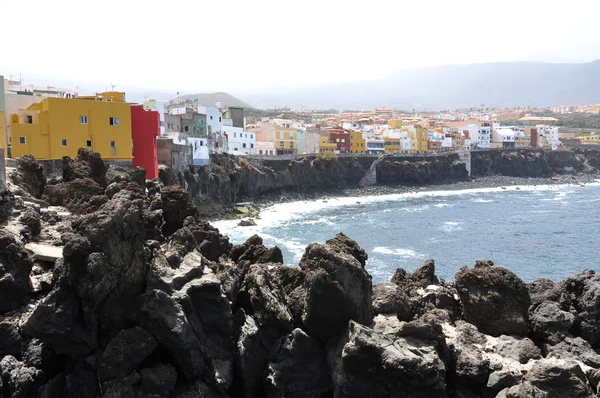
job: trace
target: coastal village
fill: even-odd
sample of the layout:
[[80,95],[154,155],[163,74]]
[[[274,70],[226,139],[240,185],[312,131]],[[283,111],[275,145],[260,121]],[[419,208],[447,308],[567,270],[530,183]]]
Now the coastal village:
[[[399,154],[420,154],[500,148],[541,148],[547,150],[562,150],[564,139],[579,144],[598,145],[600,135],[593,131],[576,135],[562,131],[557,118],[530,116],[536,109],[524,108],[510,110],[478,109],[432,113],[406,113],[387,108],[377,108],[370,111],[349,111],[335,112],[281,109],[276,116],[247,116],[247,109],[221,103],[201,104],[196,101],[178,101],[162,102],[150,99],[138,104],[128,102],[125,93],[112,90],[91,95],[84,95],[51,87],[25,86],[21,80],[0,78],[0,148],[6,149],[5,156],[15,158],[29,154],[40,160],[59,160],[66,156],[74,157],[81,146],[100,153],[104,159],[145,168],[149,179],[156,178],[159,164],[176,168],[191,165],[208,165],[212,154],[227,154],[259,157],[316,154],[336,156]],[[600,105],[572,105],[553,108],[554,113],[576,113],[599,114]]]

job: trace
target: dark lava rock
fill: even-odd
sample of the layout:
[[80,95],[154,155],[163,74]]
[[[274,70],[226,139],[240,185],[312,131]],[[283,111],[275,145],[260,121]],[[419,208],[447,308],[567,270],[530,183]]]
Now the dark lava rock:
[[257,225],[254,219],[243,219],[236,225],[244,227],[249,226],[255,226]]
[[446,368],[439,356],[435,345],[416,336],[405,336],[393,330],[379,332],[350,320],[348,329],[344,332],[340,341],[328,354],[328,362],[332,372],[332,378],[336,397],[446,397]]
[[89,178],[93,180],[103,187],[107,186],[106,175],[109,167],[102,159],[100,154],[92,151],[87,148],[79,148],[76,158],[72,160],[70,157],[66,156],[62,158],[62,181],[67,182],[77,179]]
[[519,373],[515,373],[508,371],[500,370],[498,371],[492,372],[489,376],[487,384],[487,388],[491,389],[497,393],[502,390],[513,386],[519,383],[522,379],[523,375]]
[[372,300],[374,313],[375,315],[380,314],[392,313],[397,315],[400,320],[407,321],[411,320],[411,308],[408,298],[402,289],[397,285],[393,283],[382,283],[373,285]]
[[183,226],[185,219],[189,216],[197,216],[198,212],[196,208],[189,201],[189,192],[179,185],[167,186],[161,190],[161,198],[164,222],[162,229],[162,231],[165,236],[169,236],[178,230]]
[[359,261],[362,266],[364,267],[368,258],[368,255],[365,250],[360,247],[357,242],[342,233],[338,233],[335,237],[326,241],[326,244],[334,247],[338,250],[346,253],[352,256]]
[[160,363],[149,368],[141,369],[141,390],[143,394],[148,397],[169,397],[177,380],[177,373],[174,367],[169,364],[164,364]]
[[294,329],[292,333],[279,340],[270,351],[265,382],[265,393],[267,397],[311,398],[323,396],[330,392],[332,385],[325,359],[325,353],[320,344],[306,334],[300,329]]
[[600,356],[591,346],[587,341],[579,337],[574,338],[572,337],[566,337],[563,341],[553,346],[548,347],[547,357],[553,357],[568,360],[575,360],[580,361],[586,365],[596,368],[600,368]]
[[83,179],[77,179],[67,182],[63,182],[53,185],[46,186],[43,199],[53,206],[63,206],[72,212],[78,214],[87,214],[95,212],[103,205],[108,202],[108,198],[104,194],[104,188],[92,179],[85,178]]
[[481,264],[472,269],[465,267],[461,268],[456,275],[456,289],[461,300],[465,320],[475,325],[482,332],[494,336],[498,336],[503,334],[525,336],[528,331],[528,309],[530,305],[530,298],[525,284],[513,273],[505,268]]
[[18,357],[20,358],[23,341],[19,333],[19,319],[4,318],[0,322],[0,358],[7,355]]
[[532,359],[541,359],[542,357],[540,349],[528,338],[522,338],[503,335],[498,338],[498,352],[504,357],[512,359],[524,364],[525,364]]
[[16,309],[26,302],[30,295],[32,288],[29,277],[33,263],[28,253],[21,244],[16,241],[11,235],[4,231],[0,231],[0,314]]
[[30,155],[25,155],[16,159],[16,171],[10,174],[9,177],[12,183],[22,189],[28,194],[36,198],[41,199],[46,185],[46,179],[44,175],[43,168],[38,162],[36,162],[34,157]]
[[151,333],[140,327],[128,329],[120,331],[108,344],[101,357],[99,365],[98,374],[100,381],[110,380],[120,375],[126,375],[136,368],[146,357],[152,353],[157,346],[157,342]]
[[300,262],[300,268],[306,272],[306,304],[303,322],[309,334],[324,343],[341,332],[347,325],[350,319],[366,325],[371,323],[373,317],[371,276],[367,273],[358,259],[344,251],[340,250],[337,246],[314,244],[308,246]]
[[568,334],[575,321],[575,316],[569,312],[563,311],[558,303],[549,301],[543,301],[532,311],[530,311],[530,328],[533,336],[537,341],[544,342],[551,344],[557,344],[565,338]]
[[413,295],[416,290],[421,288],[425,288],[430,285],[438,285],[439,281],[435,274],[435,263],[433,259],[428,259],[419,267],[415,271],[412,275],[404,270],[400,268],[396,270],[392,278],[392,282],[396,284],[404,290],[408,295]]
[[40,215],[35,209],[31,207],[27,207],[22,213],[18,221],[25,226],[30,235],[34,237],[39,235],[41,231],[41,224]]

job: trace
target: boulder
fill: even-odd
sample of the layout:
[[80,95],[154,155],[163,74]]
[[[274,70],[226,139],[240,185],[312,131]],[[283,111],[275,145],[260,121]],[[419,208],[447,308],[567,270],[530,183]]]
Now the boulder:
[[95,212],[103,205],[108,202],[108,198],[104,194],[104,188],[95,181],[89,178],[82,178],[66,182],[61,182],[54,185],[47,185],[45,189],[43,199],[53,206],[64,206],[70,211],[76,214],[89,214]]
[[588,383],[584,373],[576,362],[547,359],[543,359],[535,363],[531,369],[525,376],[522,384],[509,388],[506,393],[506,397],[514,398],[537,397],[557,398],[568,397],[576,398],[581,397],[591,398],[594,395]]
[[309,334],[324,343],[341,332],[346,327],[349,319],[364,324],[370,324],[373,318],[373,310],[371,298],[372,294],[371,276],[366,272],[359,260],[336,246],[315,244],[311,244],[307,248],[300,262],[300,268],[306,272],[305,288],[306,292],[306,305],[304,310],[303,321]]
[[77,179],[90,178],[103,187],[107,186],[106,175],[109,167],[102,159],[100,153],[94,152],[87,148],[79,148],[75,160],[67,156],[62,158],[62,181],[67,182]]
[[270,397],[309,398],[325,396],[333,388],[325,360],[325,353],[320,344],[306,334],[300,329],[294,329],[291,333],[278,341],[271,349],[269,355],[266,376],[264,382],[265,396]]
[[503,335],[498,338],[498,345],[497,347],[498,353],[504,357],[512,359],[524,364],[533,359],[534,360],[541,359],[542,357],[540,349],[528,338],[515,337]]
[[174,367],[169,364],[158,363],[151,367],[147,368],[141,370],[141,392],[146,397],[166,397],[170,396],[177,381],[177,373]]
[[30,236],[30,237],[34,237],[39,235],[41,231],[41,225],[40,214],[32,207],[27,207],[21,214],[19,221],[21,224],[25,226],[26,230]]
[[400,320],[407,321],[411,321],[411,308],[408,298],[402,289],[397,285],[393,283],[381,283],[373,286],[372,297],[373,310],[375,315],[380,314],[396,314]]
[[474,345],[485,346],[487,340],[486,336],[478,331],[477,327],[467,322],[463,321],[456,322],[456,326],[457,342],[463,345]]
[[579,337],[566,337],[563,341],[553,346],[549,346],[547,349],[547,357],[551,357],[568,360],[574,360],[579,361],[590,367],[596,368],[600,368],[600,356],[591,346],[587,341]]
[[487,388],[488,388],[496,392],[498,392],[506,388],[509,388],[517,384],[522,380],[523,376],[522,374],[504,370],[501,370],[492,372],[489,376],[487,384]]
[[13,319],[6,317],[0,321],[0,358],[9,355],[20,358],[23,341],[19,333],[19,318]]
[[148,356],[154,351],[158,344],[156,340],[151,333],[138,326],[133,328],[122,330],[109,342],[100,359],[98,371],[98,377],[100,381],[104,381],[128,374],[135,369]]
[[365,267],[368,255],[365,250],[360,247],[357,242],[342,233],[338,233],[335,237],[326,241],[326,244],[336,248],[336,250],[347,253],[355,258],[364,267]]
[[352,397],[446,397],[446,369],[444,363],[438,354],[436,345],[415,336],[402,336],[392,328],[386,333],[380,332],[350,320],[348,328],[343,334],[339,343],[328,352],[328,363],[332,371],[335,398]]
[[557,344],[565,338],[568,334],[575,321],[575,316],[569,312],[562,310],[557,302],[543,301],[530,312],[530,328],[534,339],[541,342],[546,342],[550,344]]
[[152,290],[139,297],[138,301],[140,306],[140,317],[144,328],[151,331],[158,342],[162,344],[170,355],[173,361],[178,367],[180,372],[189,380],[195,380],[203,374],[206,368],[206,363],[200,351],[200,345],[192,327],[189,322],[181,306],[172,298],[160,290]]
[[167,186],[161,190],[161,198],[164,222],[162,229],[162,235],[169,236],[182,227],[183,227],[184,221],[188,216],[197,216],[198,212],[196,208],[189,202],[189,195],[187,190],[177,184],[173,186]]
[[503,334],[510,335],[525,336],[528,331],[528,310],[531,303],[526,286],[515,274],[504,268],[487,264],[479,263],[474,269],[463,267],[457,273],[455,279],[456,288],[462,304],[464,317],[466,321],[475,325],[481,332],[495,336],[499,336]]
[[427,259],[422,265],[418,267],[412,275],[400,267],[396,270],[392,278],[392,283],[394,283],[401,287],[408,295],[413,295],[417,289],[423,289],[431,285],[438,285],[439,281],[435,274],[435,263],[433,259]]
[[454,376],[457,384],[478,390],[486,385],[490,371],[490,361],[483,357],[481,349],[473,345],[459,345],[454,352],[455,360],[455,374]]
[[[198,245],[198,249],[203,256],[212,261],[217,261],[221,255],[229,253],[231,248],[231,245],[228,238],[220,234],[218,230],[205,221],[196,217],[189,216],[184,219],[184,227],[188,228],[193,235]],[[186,212],[191,213],[195,212],[189,208]]]
[[36,162],[34,157],[30,155],[25,155],[16,159],[16,170],[8,176],[13,185],[18,187],[23,190],[27,194],[36,198],[40,199],[43,195],[46,183],[46,178],[44,174],[43,168],[40,163]]
[[149,268],[147,284],[147,290],[158,289],[170,294],[174,291],[180,290],[184,285],[194,279],[202,277],[204,270],[204,265],[205,261],[199,253],[194,251],[187,254],[176,267],[173,267],[162,252],[158,252],[152,260]]
[[237,225],[243,227],[251,226],[255,226],[257,225],[254,219],[250,218],[249,219],[245,219],[241,220],[240,221]]
[[576,333],[588,341],[596,348],[600,348],[600,338],[598,331],[600,328],[600,276],[595,275],[584,282],[583,290],[577,301],[579,313],[575,321],[575,327]]
[[26,302],[32,292],[32,288],[29,276],[33,265],[32,259],[22,245],[16,241],[14,237],[7,232],[2,230],[0,233],[0,314],[16,309]]

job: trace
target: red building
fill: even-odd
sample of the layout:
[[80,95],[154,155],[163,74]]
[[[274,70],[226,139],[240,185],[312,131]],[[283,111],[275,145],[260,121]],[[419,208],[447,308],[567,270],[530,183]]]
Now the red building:
[[341,154],[346,153],[351,153],[350,146],[350,131],[339,127],[333,127],[335,128],[326,129],[326,132],[328,132],[330,137],[330,143],[334,143],[338,146],[336,150]]
[[154,179],[158,177],[157,144],[156,137],[160,135],[160,114],[156,111],[146,110],[140,105],[131,105],[131,112],[132,131],[133,151],[133,166],[146,169],[146,179]]
[[537,130],[537,128],[531,128],[530,133],[530,146],[533,147],[537,147],[538,145],[539,138],[539,134]]

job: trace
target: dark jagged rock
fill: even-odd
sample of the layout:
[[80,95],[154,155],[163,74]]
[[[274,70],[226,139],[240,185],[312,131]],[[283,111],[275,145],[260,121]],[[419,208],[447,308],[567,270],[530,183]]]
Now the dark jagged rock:
[[19,333],[19,328],[18,319],[13,319],[6,317],[0,321],[0,358],[6,355],[10,355],[16,357],[20,357],[23,341]]
[[111,167],[107,170],[106,177],[107,184],[124,182],[129,183],[135,183],[144,190],[146,187],[146,174],[144,169],[139,167],[132,168],[116,167]]
[[427,259],[411,276],[411,274],[400,268],[396,270],[392,278],[392,282],[396,284],[404,290],[407,294],[411,294],[419,288],[425,288],[430,285],[438,285],[439,281],[435,275],[435,262],[431,259]]
[[463,266],[456,275],[456,287],[462,303],[465,320],[477,326],[480,331],[494,336],[498,336],[503,334],[526,335],[528,330],[528,309],[531,303],[527,289],[522,281],[513,273],[502,267],[482,265],[471,269]]
[[326,241],[326,244],[336,248],[339,252],[344,252],[352,256],[359,261],[364,268],[368,259],[368,254],[358,244],[358,243],[342,233],[338,233],[335,237]]
[[480,349],[472,345],[462,345],[455,350],[455,380],[457,384],[462,385],[475,390],[479,390],[486,385],[490,370],[490,361],[484,358]]
[[532,311],[530,309],[530,328],[534,339],[551,344],[557,344],[565,338],[568,334],[575,321],[575,316],[569,312],[563,311],[558,303],[549,301],[544,301],[540,304]]
[[517,384],[522,380],[523,374],[500,370],[491,373],[488,378],[487,387],[497,393],[505,388],[509,388]]
[[140,327],[126,329],[121,331],[109,342],[100,359],[98,370],[98,376],[101,381],[111,380],[120,375],[126,375],[136,368],[157,346],[157,342],[151,333]]
[[[12,184],[23,190],[25,194],[41,199],[46,185],[46,179],[44,175],[43,168],[38,162],[36,162],[34,157],[30,155],[25,155],[16,159],[16,170],[8,175],[9,178]],[[16,194],[20,194],[22,192],[16,192]]]
[[182,186],[167,186],[161,190],[161,198],[164,222],[162,229],[162,231],[165,236],[169,236],[178,230],[183,227],[184,221],[188,216],[196,217],[198,213],[197,209],[189,202],[189,194]]
[[144,327],[152,332],[155,337],[167,350],[181,373],[189,380],[195,380],[203,374],[206,368],[206,363],[200,351],[200,344],[181,306],[173,299],[164,292],[157,290],[153,290],[140,297],[140,316]]
[[592,349],[591,345],[585,340],[579,337],[574,338],[572,337],[566,337],[563,341],[553,346],[547,347],[547,357],[551,357],[569,360],[575,360],[580,361],[586,365],[596,368],[600,368],[600,355]]
[[279,340],[270,350],[265,381],[265,396],[270,397],[308,398],[321,397],[331,392],[332,384],[325,360],[325,354],[322,347],[300,329],[294,329],[292,333]]
[[525,376],[522,383],[501,392],[497,397],[516,398],[545,397],[549,398],[570,397],[576,398],[580,397],[590,398],[594,395],[591,390],[584,373],[576,362],[550,360],[545,359],[537,362]]
[[22,245],[17,242],[14,238],[6,232],[0,230],[0,314],[16,309],[24,303],[30,296],[32,289],[29,277],[33,264],[29,255]]
[[461,321],[456,323],[457,339],[459,343],[466,345],[475,345],[473,344],[481,345],[485,345],[487,340],[484,334],[480,333],[477,328],[477,327],[467,322]]
[[374,314],[396,314],[400,320],[407,321],[411,321],[411,308],[408,298],[402,289],[393,283],[381,283],[373,286],[372,299]]
[[228,237],[221,235],[218,230],[205,221],[196,217],[189,216],[184,219],[183,226],[189,229],[197,243],[199,252],[208,259],[212,261],[217,261],[221,255],[228,254],[231,248]]
[[540,349],[528,338],[519,338],[503,335],[498,340],[498,352],[504,357],[516,360],[523,364],[527,363],[530,359],[541,359],[542,357]]
[[546,177],[555,174],[559,174],[566,173],[566,167],[571,168],[576,172],[581,172],[584,168],[584,162],[574,152],[568,151],[548,151],[525,149],[511,149],[499,151],[472,151],[471,168],[472,175],[477,176],[495,174],[518,177]]
[[159,363],[149,368],[141,369],[141,391],[144,396],[153,397],[169,397],[177,380],[177,373],[174,367],[168,364]]
[[445,397],[446,383],[446,369],[444,363],[439,357],[436,346],[415,336],[400,336],[395,331],[379,332],[350,320],[348,328],[337,345],[328,354],[328,363],[332,370],[332,378],[336,397],[407,397],[412,396]]
[[95,212],[103,205],[108,202],[108,198],[104,194],[104,188],[92,179],[85,178],[83,179],[77,179],[67,182],[63,182],[53,185],[46,186],[43,199],[53,206],[63,206],[72,212],[78,214],[87,214]]
[[31,207],[27,207],[22,213],[18,221],[25,226],[30,236],[34,237],[39,235],[41,231],[41,224],[40,215],[35,209]]
[[373,317],[371,276],[364,269],[358,259],[335,246],[315,244],[311,244],[307,248],[300,262],[300,268],[307,273],[305,285],[306,292],[306,303],[303,321],[309,334],[324,343],[341,332],[346,327],[349,320],[354,320],[363,324],[370,324]]
[[463,162],[461,163],[457,154],[452,155],[438,158],[425,158],[417,159],[408,157],[386,156],[377,165],[377,182],[381,184],[392,185],[404,184],[409,185],[435,183],[439,183],[445,181],[464,181],[468,180],[468,173]]
[[106,188],[106,174],[109,168],[103,160],[100,154],[87,148],[79,148],[76,158],[72,160],[70,157],[66,156],[62,158],[62,181],[67,182],[79,179],[83,179],[88,178],[93,180],[101,186]]

